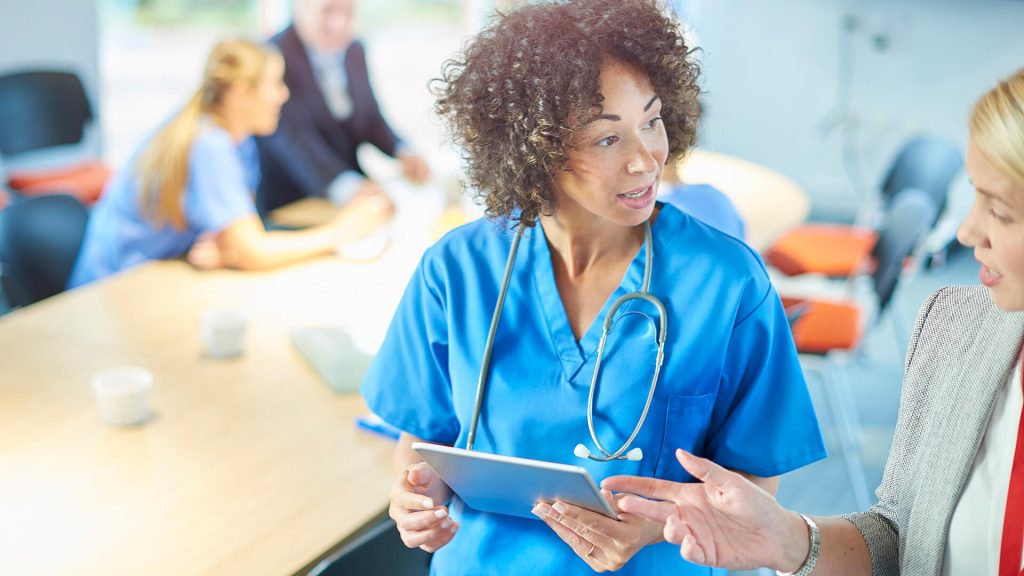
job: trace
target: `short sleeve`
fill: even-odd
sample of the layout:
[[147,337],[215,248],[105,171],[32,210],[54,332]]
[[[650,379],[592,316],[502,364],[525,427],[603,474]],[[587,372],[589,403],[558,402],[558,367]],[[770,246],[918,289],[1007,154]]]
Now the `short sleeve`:
[[728,346],[718,401],[714,409],[707,443],[708,457],[723,466],[763,477],[777,476],[823,458],[826,453],[818,424],[781,301],[774,289],[769,285],[763,298],[748,314],[737,319]]
[[388,423],[413,435],[429,441],[453,445],[458,436],[460,427],[454,410],[448,365],[449,338],[445,302],[437,283],[428,282],[429,252],[419,266],[408,286],[393,318],[382,346],[371,364],[363,383],[361,391],[370,409]]
[[194,142],[190,154],[189,178],[185,209],[190,226],[199,232],[219,232],[240,219],[256,213],[252,193],[248,186],[249,178],[238,150],[227,135],[216,131],[199,134]]

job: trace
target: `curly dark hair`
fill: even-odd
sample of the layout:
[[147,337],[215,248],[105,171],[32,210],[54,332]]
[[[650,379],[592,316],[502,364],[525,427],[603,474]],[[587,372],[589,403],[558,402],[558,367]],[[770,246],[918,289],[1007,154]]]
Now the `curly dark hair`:
[[463,149],[468,182],[490,218],[516,218],[522,226],[534,226],[539,215],[551,213],[552,197],[550,185],[554,174],[565,167],[575,131],[602,112],[602,97],[599,92],[601,65],[606,58],[619,59],[645,74],[662,101],[662,118],[669,142],[669,161],[680,158],[695,142],[698,118],[698,71],[676,23],[654,0],[547,0],[498,17],[497,22],[471,39],[461,55],[444,63],[442,77],[431,81],[438,114],[447,121],[454,143]]

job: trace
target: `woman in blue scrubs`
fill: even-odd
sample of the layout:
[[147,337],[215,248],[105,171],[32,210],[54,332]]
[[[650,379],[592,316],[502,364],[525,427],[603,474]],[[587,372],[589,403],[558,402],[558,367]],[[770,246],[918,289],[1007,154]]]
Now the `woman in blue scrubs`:
[[[697,72],[675,23],[647,0],[578,0],[530,5],[505,16],[474,39],[460,59],[449,62],[437,88],[437,107],[465,152],[468,180],[491,216],[451,232],[426,252],[410,283],[362,388],[369,407],[403,432],[396,453],[398,472],[389,508],[406,545],[435,552],[430,570],[436,575],[581,574],[618,569],[627,574],[710,574],[713,570],[682,561],[676,547],[662,542],[661,525],[624,512],[617,521],[564,503],[536,505],[533,520],[469,509],[409,448],[417,440],[466,447],[489,326],[516,229],[524,229],[493,348],[474,450],[584,466],[597,481],[615,473],[692,481],[675,463],[673,452],[679,446],[710,458],[774,493],[779,475],[824,457],[823,444],[781,304],[757,255],[740,241],[656,200],[662,169],[693,145],[696,131]],[[649,291],[666,306],[668,327],[664,361],[648,414],[633,444],[644,452],[641,459],[600,462],[573,455],[580,442],[596,453],[587,424],[588,397],[603,323],[616,298],[639,289],[645,275],[645,227],[650,222],[653,247]],[[594,431],[604,445],[617,447],[631,434],[645,405],[656,363],[656,314],[646,302],[634,301],[619,311],[604,353],[594,407]]]
[[252,199],[259,179],[259,164],[253,135],[270,135],[276,130],[280,109],[290,94],[283,82],[284,60],[274,48],[248,41],[230,40],[219,43],[209,55],[203,83],[186,105],[145,144],[140,152],[111,180],[91,214],[81,250],[68,285],[73,288],[150,260],[185,256],[199,268],[264,269],[331,252],[343,243],[363,237],[391,218],[393,206],[383,194],[370,194],[355,198],[334,220],[324,226],[298,231],[265,231]]

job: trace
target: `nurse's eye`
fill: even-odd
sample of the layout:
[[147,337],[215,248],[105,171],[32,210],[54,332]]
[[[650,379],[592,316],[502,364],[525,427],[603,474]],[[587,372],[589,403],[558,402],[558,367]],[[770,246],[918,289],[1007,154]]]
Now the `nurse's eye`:
[[619,141],[619,137],[614,135],[600,139],[596,142],[597,146],[606,147],[610,146]]
[[656,128],[658,124],[663,120],[660,116],[653,118],[644,125],[644,129],[651,129]]

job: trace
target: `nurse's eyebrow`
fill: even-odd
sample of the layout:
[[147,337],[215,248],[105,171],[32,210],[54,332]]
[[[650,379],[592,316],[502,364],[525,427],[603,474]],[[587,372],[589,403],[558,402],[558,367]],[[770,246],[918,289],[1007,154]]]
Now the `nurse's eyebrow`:
[[[602,114],[595,117],[593,121],[599,120],[603,120],[618,121],[622,119],[619,115],[611,114]],[[655,95],[648,102],[643,109],[644,112],[647,112],[659,98],[659,96]]]

